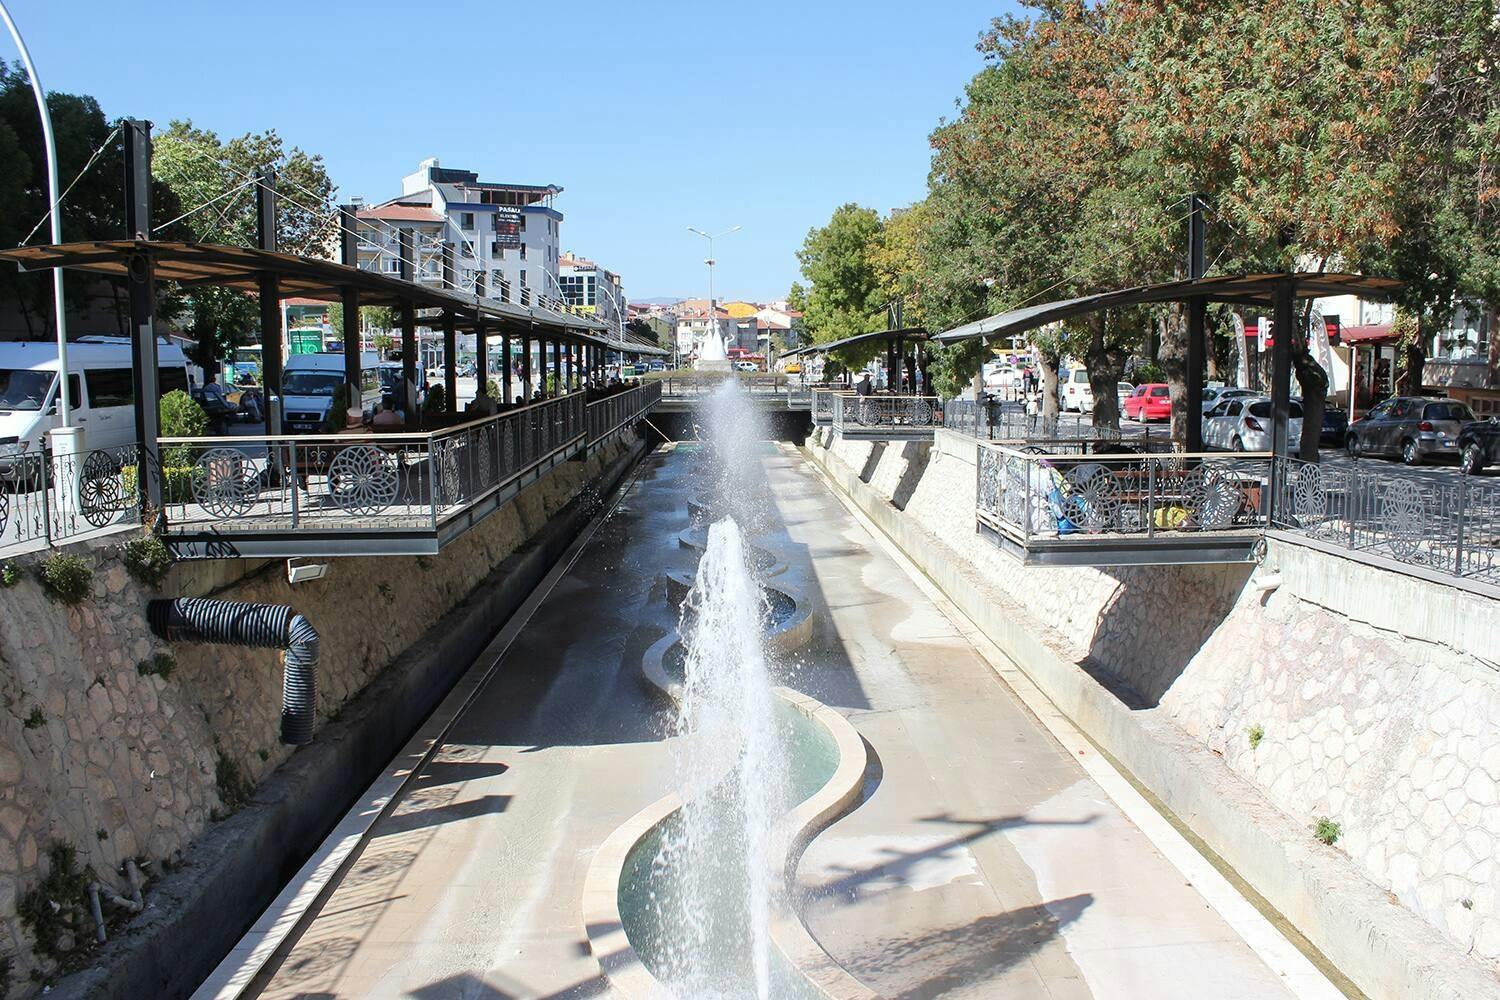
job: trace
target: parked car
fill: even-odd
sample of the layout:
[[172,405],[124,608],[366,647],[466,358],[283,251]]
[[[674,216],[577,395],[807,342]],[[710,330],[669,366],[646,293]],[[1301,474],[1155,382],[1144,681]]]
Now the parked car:
[[1126,417],[1143,422],[1156,419],[1170,420],[1172,407],[1169,386],[1164,383],[1148,383],[1136,387],[1130,396],[1126,398],[1122,408]]
[[1348,428],[1348,411],[1338,407],[1324,405],[1320,441],[1322,445],[1336,448],[1342,444]]
[[[799,362],[792,362],[785,365],[783,371],[787,374],[800,374],[803,368]],[[664,364],[661,369],[656,369],[653,364],[653,370],[664,370]]]
[[202,386],[195,387],[192,393],[193,397],[199,404],[208,419],[210,430],[217,435],[225,432],[228,423],[238,419],[240,415],[239,407],[230,399],[228,390],[219,382],[210,382]]
[[759,372],[759,365],[754,362],[744,360],[735,362],[735,369],[742,372]]
[[1408,465],[1415,465],[1432,458],[1459,455],[1459,436],[1462,425],[1475,419],[1467,404],[1453,400],[1418,397],[1393,397],[1378,404],[1363,418],[1350,425],[1344,439],[1346,450],[1351,457],[1372,456],[1398,457]]
[[[345,360],[342,353],[320,352],[290,356],[283,374],[283,428],[286,433],[314,433],[320,430],[328,416],[335,391],[345,383]],[[367,352],[361,357],[360,406],[369,416],[381,401],[381,380],[377,355]]]
[[1236,397],[1247,398],[1259,395],[1256,391],[1237,387],[1217,386],[1203,388],[1202,401],[1202,408],[1205,415],[1223,400]]
[[1500,419],[1491,416],[1487,419],[1468,422],[1461,427],[1458,442],[1460,468],[1465,474],[1478,475],[1484,468],[1500,465]]
[[1061,373],[1060,386],[1060,406],[1065,411],[1075,411],[1081,413],[1092,412],[1094,404],[1092,389],[1086,369],[1082,367],[1076,367]]
[[[1221,401],[1210,412],[1203,422],[1203,442],[1205,447],[1234,451],[1271,451],[1272,400],[1267,396],[1243,397],[1234,396]],[[1299,451],[1303,413],[1301,401],[1291,400],[1289,406],[1288,433],[1288,452],[1294,454]]]
[[1121,381],[1117,383],[1117,403],[1122,413],[1125,400],[1134,392],[1135,386],[1128,382]]

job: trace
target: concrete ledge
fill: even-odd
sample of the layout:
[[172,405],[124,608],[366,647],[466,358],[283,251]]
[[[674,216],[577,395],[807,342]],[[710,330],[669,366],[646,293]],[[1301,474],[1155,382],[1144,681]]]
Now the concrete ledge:
[[502,622],[518,608],[593,515],[596,499],[611,492],[645,450],[638,442],[603,472],[598,490],[581,493],[375,679],[344,711],[341,718],[319,730],[316,742],[298,753],[257,788],[248,806],[206,832],[190,850],[185,865],[148,891],[146,912],[102,950],[93,966],[62,980],[48,995],[69,1000],[128,1000],[186,997],[210,974],[375,777],[478,656]]
[[811,446],[804,451],[835,485],[961,609],[1074,724],[1124,767],[1288,920],[1358,987],[1376,1000],[1500,1000],[1500,981],[1360,873],[1348,858],[1319,844],[1207,750],[1153,711],[1132,711],[1041,638],[1041,628],[1023,610],[996,594],[974,567],[879,496],[852,471]]
[[[766,591],[773,591],[789,599],[795,608],[787,620],[773,627],[766,635],[766,645],[775,653],[788,653],[804,645],[811,640],[817,623],[808,602],[800,592],[789,584],[779,581],[775,586],[765,585]],[[690,591],[694,582],[693,576],[684,572],[673,571],[661,574],[659,578],[663,583],[669,600],[679,606]]]

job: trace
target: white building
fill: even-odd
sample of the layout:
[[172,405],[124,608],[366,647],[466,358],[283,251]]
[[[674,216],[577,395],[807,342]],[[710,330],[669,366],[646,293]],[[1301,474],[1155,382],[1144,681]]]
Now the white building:
[[370,224],[360,227],[359,266],[395,274],[399,271],[398,234],[402,229],[413,232],[417,281],[441,283],[443,247],[450,246],[454,249],[455,281],[461,290],[471,292],[481,289],[490,297],[526,305],[559,301],[560,227],[563,217],[552,205],[563,189],[556,185],[534,185],[481,181],[475,172],[439,166],[437,158],[429,158],[414,173],[403,178],[401,196],[359,211],[358,218]]
[[618,330],[627,318],[621,311],[625,306],[625,299],[619,275],[604,268],[592,261],[564,251],[559,261],[559,283],[563,300],[574,313],[591,316]]

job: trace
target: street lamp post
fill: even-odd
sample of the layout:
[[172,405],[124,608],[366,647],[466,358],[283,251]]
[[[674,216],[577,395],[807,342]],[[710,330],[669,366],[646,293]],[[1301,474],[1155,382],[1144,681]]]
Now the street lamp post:
[[687,227],[689,231],[706,239],[708,243],[708,256],[705,262],[708,267],[709,290],[708,313],[709,328],[714,336],[719,336],[715,306],[714,273],[715,260],[713,247],[714,241],[738,231],[743,227],[736,225],[718,234],[710,234],[691,226]]
[[[27,47],[5,4],[0,1],[0,13],[18,49],[29,78],[40,116],[47,163],[47,175],[50,210],[50,232],[53,245],[62,243],[59,186],[56,148],[52,122],[45,93]],[[62,429],[69,433],[72,428],[71,404],[67,358],[64,276],[62,268],[53,268],[57,342],[59,358],[59,400]]]

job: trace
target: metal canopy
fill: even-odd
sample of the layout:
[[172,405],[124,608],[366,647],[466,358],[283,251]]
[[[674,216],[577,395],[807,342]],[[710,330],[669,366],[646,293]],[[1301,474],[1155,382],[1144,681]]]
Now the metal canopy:
[[145,254],[154,265],[155,277],[188,285],[215,285],[258,294],[263,274],[276,277],[281,295],[339,303],[346,289],[357,291],[361,305],[396,306],[407,302],[420,309],[450,309],[487,322],[542,326],[551,334],[592,341],[588,334],[609,329],[600,321],[537,307],[526,307],[410,281],[322,259],[249,248],[200,243],[122,240],[21,247],[0,252],[0,260],[10,260],[26,271],[66,268],[121,278],[128,276],[131,258]]
[[804,354],[824,353],[864,342],[902,339],[914,342],[922,342],[932,339],[925,328],[915,327],[880,331],[857,335],[826,343],[811,344],[782,353],[781,358]]
[[1274,289],[1281,282],[1290,278],[1296,298],[1317,298],[1342,295],[1355,295],[1368,298],[1389,298],[1402,284],[1394,279],[1339,273],[1294,272],[1208,277],[1134,287],[1019,308],[951,329],[931,338],[938,343],[949,344],[974,339],[1016,334],[1098,310],[1201,298],[1205,300],[1272,308]]

